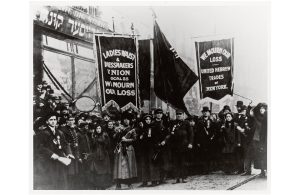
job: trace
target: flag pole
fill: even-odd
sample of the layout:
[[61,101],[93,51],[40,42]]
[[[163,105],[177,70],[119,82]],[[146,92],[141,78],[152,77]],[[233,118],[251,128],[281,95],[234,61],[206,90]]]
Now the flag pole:
[[[156,17],[156,15],[152,7],[150,7],[150,9],[152,13],[152,17],[153,35],[152,39],[150,41],[150,93],[149,109],[149,113],[151,112],[153,104],[152,106],[151,96],[152,97],[154,97],[154,105],[156,108],[156,103],[155,105],[156,99],[157,98],[154,94],[154,44],[154,28]],[[151,90],[152,88],[153,90],[153,91]],[[152,92],[153,95],[151,95]]]

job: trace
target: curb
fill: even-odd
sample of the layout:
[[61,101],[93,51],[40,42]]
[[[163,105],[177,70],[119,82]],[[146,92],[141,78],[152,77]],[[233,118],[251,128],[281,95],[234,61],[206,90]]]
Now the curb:
[[242,185],[247,184],[245,183],[249,183],[248,182],[253,180],[259,176],[259,174],[255,174],[257,175],[252,176],[241,182],[225,190],[233,190],[241,186]]

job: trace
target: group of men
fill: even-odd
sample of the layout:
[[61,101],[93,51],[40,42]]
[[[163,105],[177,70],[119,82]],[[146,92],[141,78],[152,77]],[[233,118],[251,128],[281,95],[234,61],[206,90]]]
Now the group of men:
[[[104,112],[102,116],[74,111],[68,103],[62,104],[59,98],[51,95],[51,88],[40,85],[40,94],[37,99],[34,108],[34,189],[94,189],[89,182],[91,164],[89,158],[92,151],[93,137],[96,129],[99,125],[108,136],[108,144],[103,147],[105,151],[97,151],[103,159],[103,154],[107,154],[110,164],[108,172],[103,172],[99,174],[109,174],[113,173],[116,149],[119,143],[115,140],[115,135],[123,129],[123,119],[129,119],[130,129],[134,129],[133,140],[125,146],[125,151],[131,145],[134,150],[130,149],[130,156],[134,151],[134,160],[136,165],[137,173],[136,181],[142,181],[142,186],[147,186],[150,181],[152,187],[165,183],[167,178],[174,178],[174,184],[186,181],[187,176],[193,174],[206,174],[220,170],[227,174],[238,174],[247,175],[251,174],[251,165],[253,161],[255,168],[261,169],[261,175],[265,177],[267,142],[267,105],[262,103],[254,107],[245,106],[241,101],[237,101],[237,113],[232,113],[229,106],[225,106],[218,114],[212,114],[208,107],[203,107],[201,117],[191,116],[185,119],[185,114],[183,110],[176,110],[176,120],[170,120],[159,107],[153,114],[144,114],[140,116],[132,110],[125,111],[120,118],[112,118],[108,112]],[[112,176],[106,180],[110,180],[110,185],[114,184]],[[108,185],[99,189],[106,189]]]

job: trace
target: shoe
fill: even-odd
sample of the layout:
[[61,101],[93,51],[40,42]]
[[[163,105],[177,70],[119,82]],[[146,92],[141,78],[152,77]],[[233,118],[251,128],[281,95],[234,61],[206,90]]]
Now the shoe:
[[260,178],[265,178],[266,176],[265,171],[261,171],[261,173],[259,175]]
[[156,181],[152,181],[151,186],[152,187],[159,185],[158,184],[158,182]]
[[251,175],[251,172],[247,171],[243,173],[240,175],[243,176]]
[[166,184],[167,182],[163,180],[158,182],[160,183],[158,184]]
[[183,179],[182,178],[182,183],[187,183],[187,181]]
[[147,187],[148,186],[147,182],[143,182],[140,186],[137,187]]
[[121,184],[116,184],[116,190],[120,190],[121,188]]
[[128,186],[129,191],[130,190],[134,188],[133,187],[130,183]]
[[171,184],[175,184],[180,183],[180,179],[175,179],[177,180],[173,183]]

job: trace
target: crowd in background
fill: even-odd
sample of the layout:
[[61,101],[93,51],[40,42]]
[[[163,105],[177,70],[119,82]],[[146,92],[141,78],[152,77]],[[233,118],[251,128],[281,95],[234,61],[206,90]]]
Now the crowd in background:
[[244,105],[242,101],[236,102],[237,113],[233,113],[229,106],[225,106],[219,113],[212,113],[208,107],[203,107],[201,117],[191,116],[184,118],[184,111],[176,109],[176,120],[170,120],[167,113],[163,113],[162,109],[158,108],[152,113],[137,114],[131,109],[116,115],[105,111],[100,114],[96,112],[79,112],[70,102],[62,100],[61,96],[55,95],[50,85],[44,82],[36,87],[37,94],[34,99],[34,106],[33,110],[34,120],[33,126],[34,134],[34,189],[52,189],[56,190],[63,189],[77,190],[92,189],[106,189],[114,185],[118,189],[122,189],[122,184],[126,184],[131,189],[133,182],[141,182],[141,186],[154,186],[164,184],[167,179],[174,179],[174,183],[186,182],[186,178],[191,175],[209,174],[214,172],[221,171],[225,174],[233,174],[250,175],[252,166],[261,170],[261,177],[266,176],[267,140],[267,105],[263,102],[253,107]]

